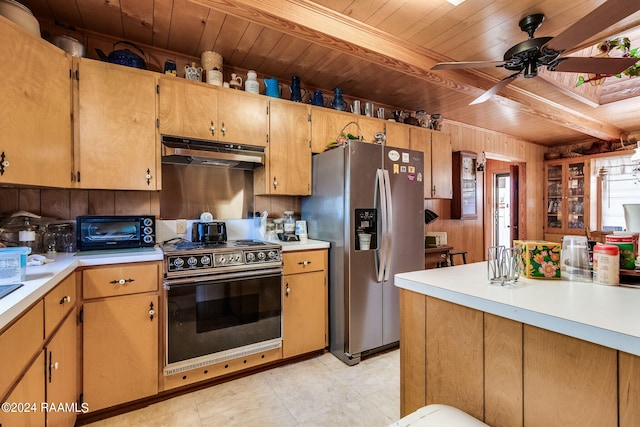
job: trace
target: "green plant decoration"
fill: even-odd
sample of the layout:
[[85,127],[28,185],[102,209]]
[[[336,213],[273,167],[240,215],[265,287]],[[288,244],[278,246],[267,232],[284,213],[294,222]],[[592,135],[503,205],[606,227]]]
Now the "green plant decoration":
[[[620,37],[598,43],[597,47],[599,54],[598,56],[608,56],[611,51],[615,49],[622,51],[622,56],[627,57],[640,58],[640,53],[638,48],[631,48],[630,44],[630,39],[627,37]],[[622,74],[632,77],[639,76],[640,74],[640,64],[637,63],[618,74],[613,75],[601,74],[597,74],[589,75],[586,79],[582,76],[579,76],[576,85],[576,87],[588,82],[594,84],[601,84],[604,78],[614,76],[621,79]]]

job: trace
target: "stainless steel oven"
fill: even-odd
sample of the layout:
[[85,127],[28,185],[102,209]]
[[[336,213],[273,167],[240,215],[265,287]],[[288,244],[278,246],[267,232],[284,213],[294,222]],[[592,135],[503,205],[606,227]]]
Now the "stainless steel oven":
[[279,245],[257,241],[242,240],[213,245],[194,244],[190,242],[174,245],[164,245],[165,271],[164,288],[166,292],[165,322],[165,361],[164,374],[169,375],[239,357],[280,347],[282,340],[282,266],[281,249]]

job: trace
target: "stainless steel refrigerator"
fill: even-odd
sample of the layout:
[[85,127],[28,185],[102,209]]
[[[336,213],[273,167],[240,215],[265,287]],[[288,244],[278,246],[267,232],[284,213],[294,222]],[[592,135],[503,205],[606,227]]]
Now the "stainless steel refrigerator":
[[[423,152],[414,151],[349,140],[347,144],[313,156],[312,196],[302,198],[302,216],[308,223],[308,233],[311,238],[329,241],[329,334],[330,351],[348,365],[358,364],[362,357],[396,345],[399,340],[399,290],[393,285],[394,274],[424,269],[424,231]],[[371,234],[369,249],[360,249],[359,233]]]

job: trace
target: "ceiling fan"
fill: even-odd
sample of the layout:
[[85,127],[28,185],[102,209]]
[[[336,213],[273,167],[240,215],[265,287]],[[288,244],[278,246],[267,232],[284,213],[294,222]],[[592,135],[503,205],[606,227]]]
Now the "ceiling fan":
[[519,23],[520,29],[528,34],[528,39],[515,45],[506,51],[502,61],[441,62],[432,67],[431,70],[501,67],[516,72],[503,79],[469,104],[472,105],[484,102],[500,91],[521,74],[526,78],[537,77],[537,71],[540,66],[545,66],[551,71],[589,73],[593,74],[612,75],[619,73],[638,62],[638,58],[580,57],[562,57],[563,53],[575,47],[581,42],[602,31],[626,17],[640,10],[640,2],[627,0],[608,0],[555,37],[534,37],[535,32],[544,20],[544,14],[532,14],[521,19]]

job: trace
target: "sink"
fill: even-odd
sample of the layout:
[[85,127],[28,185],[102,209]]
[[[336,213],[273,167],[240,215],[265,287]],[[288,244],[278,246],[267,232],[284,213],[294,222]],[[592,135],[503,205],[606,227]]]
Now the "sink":
[[6,285],[0,285],[0,299],[1,299],[15,290],[24,285],[22,284],[8,284]]

